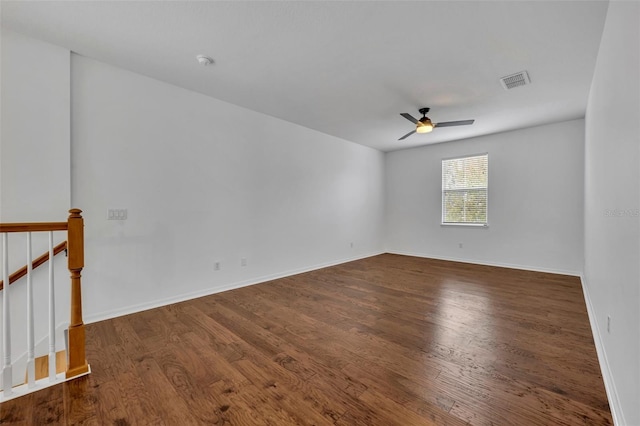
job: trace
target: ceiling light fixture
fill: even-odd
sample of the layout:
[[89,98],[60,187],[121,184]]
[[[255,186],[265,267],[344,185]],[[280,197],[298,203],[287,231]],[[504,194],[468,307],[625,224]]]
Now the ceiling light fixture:
[[431,121],[428,117],[423,117],[423,118],[419,120],[416,124],[416,133],[421,133],[419,134],[428,133],[432,131],[434,127]]
[[203,66],[207,66],[213,64],[214,62],[214,60],[210,57],[203,55],[197,55],[196,58],[199,64]]

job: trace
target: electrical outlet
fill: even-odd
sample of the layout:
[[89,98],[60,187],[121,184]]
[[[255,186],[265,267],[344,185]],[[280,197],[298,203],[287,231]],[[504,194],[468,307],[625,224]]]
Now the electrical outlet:
[[220,270],[220,266],[221,266],[219,261],[216,261],[214,264],[214,269],[215,271],[219,271]]
[[248,266],[247,265],[247,259],[243,257],[244,258],[241,258],[240,262],[242,267]]
[[611,317],[609,316],[607,316],[607,333],[610,333],[611,329]]

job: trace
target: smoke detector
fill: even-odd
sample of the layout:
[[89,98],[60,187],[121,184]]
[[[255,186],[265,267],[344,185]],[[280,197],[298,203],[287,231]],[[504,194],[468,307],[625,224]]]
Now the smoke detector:
[[505,90],[509,90],[518,87],[526,85],[531,83],[529,76],[527,71],[524,71],[500,78],[501,83]]
[[213,64],[214,62],[214,60],[210,57],[203,55],[197,55],[196,58],[199,64],[203,66],[207,66]]

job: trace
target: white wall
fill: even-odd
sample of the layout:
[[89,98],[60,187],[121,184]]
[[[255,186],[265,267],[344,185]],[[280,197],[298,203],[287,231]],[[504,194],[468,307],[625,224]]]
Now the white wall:
[[[70,51],[2,28],[1,32],[0,119],[0,222],[66,221],[70,204]],[[25,278],[11,286],[11,311],[12,359],[18,362],[14,375],[15,382],[25,379],[17,372],[24,371],[19,358],[26,352],[26,293]],[[34,286],[35,338],[37,343],[47,335],[47,284],[48,280],[47,265],[34,272]],[[58,255],[55,260],[56,298],[57,302],[56,324],[63,326],[69,322],[69,276],[64,255]],[[24,234],[10,234],[9,239],[9,274],[27,263]],[[33,258],[48,250],[48,236],[36,232],[33,236]],[[67,233],[55,232],[54,244],[64,241]],[[58,334],[58,349],[64,348],[61,327]]]
[[[618,425],[640,425],[640,269],[640,64],[640,2],[611,1],[604,30],[589,98],[586,120],[585,179],[585,262],[584,283],[597,346],[612,409]],[[611,316],[611,330],[607,333],[607,316]]]
[[26,37],[5,29],[1,29],[1,113],[0,174],[0,222],[48,221],[65,221],[70,207],[70,120],[70,54],[68,50]]
[[[429,257],[564,273],[579,275],[582,270],[583,248],[583,160],[584,120],[564,122],[475,138],[388,153],[386,159],[386,237],[387,251]],[[485,152],[489,154],[488,228],[441,225],[441,159]]]
[[[85,211],[86,267],[83,273],[85,318],[90,321],[285,274],[383,252],[384,154],[373,150],[83,57],[72,55],[72,200]],[[127,221],[107,221],[108,208],[128,208]],[[221,271],[214,271],[214,261],[221,261]],[[247,258],[247,266],[240,267],[242,257]]]

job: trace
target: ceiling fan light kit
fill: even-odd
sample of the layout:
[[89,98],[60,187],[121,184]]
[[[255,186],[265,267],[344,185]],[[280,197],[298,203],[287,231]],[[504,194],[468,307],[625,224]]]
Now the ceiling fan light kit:
[[428,133],[432,131],[434,127],[430,119],[426,118],[426,120],[422,121],[421,119],[416,125],[416,133],[421,133],[419,134]]
[[426,116],[430,109],[430,108],[425,107],[419,109],[419,113],[422,114],[422,118],[419,120],[416,119],[408,113],[401,113],[400,115],[415,124],[416,128],[412,131],[398,139],[402,140],[416,133],[422,134],[431,132],[435,127],[449,127],[473,124],[475,120],[465,120],[434,123]]

